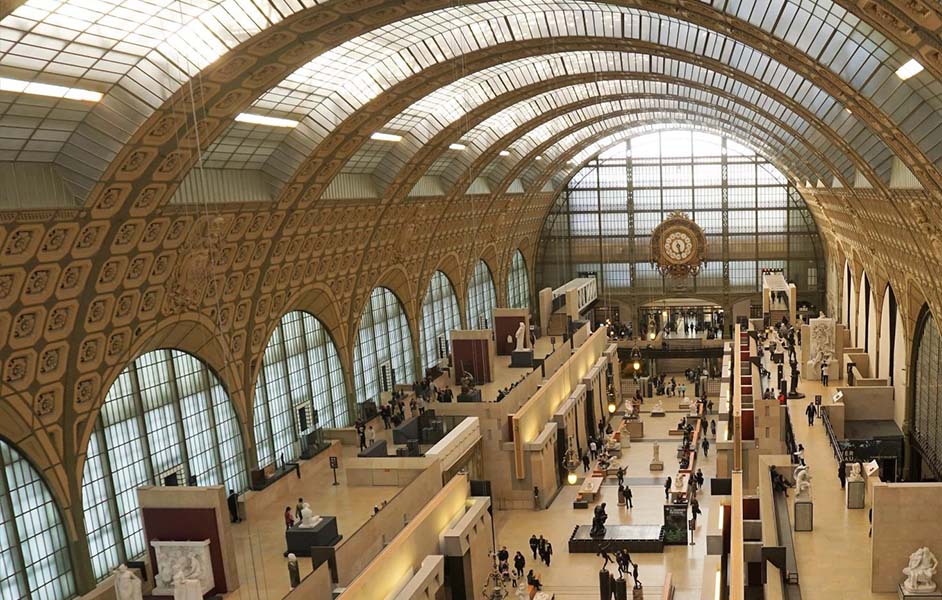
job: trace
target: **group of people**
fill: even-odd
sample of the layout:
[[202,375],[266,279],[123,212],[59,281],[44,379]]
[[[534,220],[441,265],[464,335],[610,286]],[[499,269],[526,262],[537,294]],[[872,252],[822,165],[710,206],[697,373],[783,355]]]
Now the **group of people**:
[[[522,552],[516,551],[513,557],[513,571],[511,571],[510,554],[506,546],[502,546],[497,553],[498,569],[505,580],[510,581],[515,588],[523,578],[527,563],[526,559]],[[549,568],[553,553],[553,548],[551,543],[541,535],[538,538],[535,534],[530,537],[529,543],[533,556],[533,560],[539,559]],[[531,568],[526,575],[526,585],[533,585],[535,589],[540,590],[542,585],[538,575]]]
[[496,400],[499,401],[509,394],[515,387],[525,379],[525,375],[520,377],[517,381],[512,383],[504,388],[501,388],[498,392]]
[[[379,412],[384,424],[386,430],[399,425],[405,420],[405,404],[400,393],[395,393],[390,403],[381,405]],[[359,418],[357,423],[360,423]]]
[[[354,424],[359,440],[359,450],[366,450],[376,442],[376,436],[375,431],[372,425],[366,426],[363,420],[357,419]],[[383,408],[388,408],[388,405],[384,405]]]

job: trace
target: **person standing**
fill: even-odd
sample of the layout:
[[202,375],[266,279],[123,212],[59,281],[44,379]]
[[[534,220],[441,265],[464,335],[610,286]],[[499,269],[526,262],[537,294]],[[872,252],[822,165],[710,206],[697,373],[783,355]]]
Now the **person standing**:
[[808,421],[809,427],[814,425],[816,410],[813,402],[809,402],[807,406],[805,411]]
[[665,481],[664,485],[665,497],[665,502],[669,501],[670,497],[670,492],[672,484],[672,480],[670,476],[668,476]]
[[632,492],[630,486],[626,486],[625,489],[624,495],[629,508],[629,509],[633,508],[632,497]]
[[708,439],[705,436],[704,438],[701,445],[704,453],[704,457],[708,457],[709,448],[710,444]]
[[303,498],[298,498],[298,502],[295,508],[295,517],[298,522],[301,518],[301,513],[304,506],[304,502]]
[[367,448],[366,438],[366,434],[365,430],[362,426],[358,428],[359,444],[359,449],[362,451]]
[[367,428],[366,438],[367,446],[370,447],[376,442],[376,438],[374,429],[372,425]]
[[501,550],[499,551],[497,555],[499,562],[503,563],[507,563],[509,560],[509,552],[506,547],[507,546],[502,546]]
[[227,502],[228,508],[230,515],[230,519],[232,523],[236,523],[241,522],[238,512],[238,496],[234,490],[230,488],[229,493],[227,498]]
[[588,472],[589,470],[590,464],[590,460],[588,451],[582,454],[582,463],[584,468],[584,472]]
[[294,517],[291,511],[291,506],[286,506],[284,514],[284,518],[286,530],[290,529],[294,524]]
[[844,462],[839,462],[838,469],[838,475],[841,485],[841,489],[845,489],[846,481],[846,468]]
[[697,489],[702,489],[705,479],[701,469],[698,467],[695,477],[697,484]]
[[592,460],[597,459],[598,453],[598,448],[595,440],[594,439],[589,442],[589,449],[591,456]]
[[[518,551],[517,551],[514,557],[514,567],[517,578],[523,577],[523,574],[526,563],[525,557]],[[531,542],[531,545],[534,549],[534,559],[535,557],[536,547]]]
[[545,539],[543,535],[540,535],[538,542],[538,553],[541,559],[541,561],[545,562],[545,550],[547,541]]
[[699,501],[695,498],[693,498],[690,504],[692,521],[694,522],[694,530],[695,528],[695,524],[698,517],[702,512],[699,506]]
[[545,563],[548,568],[551,562],[551,558],[553,553],[553,549],[551,544],[547,539],[544,552],[545,556]]
[[533,559],[537,559],[537,552],[539,544],[538,539],[534,533],[529,540],[529,545],[531,549],[533,555]]
[[829,376],[828,371],[828,365],[826,361],[823,361],[821,365],[821,380],[822,384],[826,387],[828,386],[828,380]]
[[716,436],[716,421],[717,420],[713,419],[710,424],[710,428],[712,436],[715,440]]

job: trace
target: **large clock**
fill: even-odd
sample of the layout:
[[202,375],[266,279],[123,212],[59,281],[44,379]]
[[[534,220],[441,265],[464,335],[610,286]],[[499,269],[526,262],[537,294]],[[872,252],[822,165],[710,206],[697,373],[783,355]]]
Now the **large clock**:
[[706,239],[702,229],[683,212],[673,212],[653,231],[651,244],[652,264],[663,274],[678,278],[697,274],[705,262]]

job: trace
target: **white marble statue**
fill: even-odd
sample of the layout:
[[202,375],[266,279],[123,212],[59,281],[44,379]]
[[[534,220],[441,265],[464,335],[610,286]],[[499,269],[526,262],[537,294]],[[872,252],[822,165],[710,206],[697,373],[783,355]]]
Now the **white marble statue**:
[[659,462],[659,444],[656,440],[653,445],[653,453],[652,462]]
[[521,321],[515,334],[516,344],[515,351],[521,351],[525,350],[526,340],[527,337],[526,332],[526,327],[525,322]]
[[820,365],[824,362],[829,362],[830,358],[836,352],[836,327],[834,319],[825,317],[823,313],[819,313],[819,317],[809,320],[809,351],[808,356],[813,357],[806,363],[805,378],[817,380],[820,378]]
[[856,462],[850,464],[850,472],[847,478],[847,482],[854,481],[859,481],[863,480],[860,463]]
[[938,561],[932,552],[926,547],[921,547],[911,554],[907,566],[902,571],[906,578],[901,586],[905,593],[924,593],[933,592],[938,588],[933,578],[938,569]]
[[686,484],[687,486],[686,478],[686,474],[682,473],[679,473],[676,478],[674,482],[674,492],[682,492],[686,490]]
[[313,528],[320,522],[321,518],[319,515],[315,515],[310,507],[309,503],[305,502],[301,512],[301,521],[298,527],[301,528]]
[[517,600],[530,600],[528,589],[528,585],[523,585],[520,583],[517,584],[515,595]]
[[209,548],[210,540],[196,541],[166,541],[152,540],[150,544],[154,547],[157,563],[157,571],[153,595],[173,596],[175,600],[190,600],[190,598],[200,598],[211,590],[215,585]]
[[117,600],[142,600],[142,585],[140,579],[122,563],[115,571],[115,592]]
[[811,477],[809,469],[806,465],[800,465],[795,468],[794,474],[796,493],[797,496],[803,496],[806,492],[810,494],[811,486]]
[[658,399],[654,406],[652,408],[651,412],[652,414],[657,413],[665,413],[664,409],[663,404],[661,399]]

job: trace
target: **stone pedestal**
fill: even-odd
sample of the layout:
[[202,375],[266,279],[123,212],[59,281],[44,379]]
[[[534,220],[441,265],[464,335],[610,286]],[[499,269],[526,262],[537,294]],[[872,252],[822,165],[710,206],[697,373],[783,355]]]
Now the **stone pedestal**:
[[533,349],[526,349],[524,350],[514,350],[511,354],[511,368],[533,368]]
[[310,556],[311,546],[323,547],[336,545],[343,538],[338,533],[336,517],[330,516],[322,516],[315,526],[309,528],[294,526],[286,531],[286,538],[287,552],[300,556]]
[[849,509],[863,509],[865,505],[866,485],[865,481],[861,479],[856,481],[847,481],[845,486],[846,496],[846,507]]
[[794,529],[796,532],[801,531],[813,531],[813,502],[809,499],[796,499],[794,506]]
[[898,584],[897,588],[898,590],[898,596],[899,600],[942,600],[942,591],[938,590],[931,592],[908,592],[903,589],[902,584]]
[[652,460],[649,467],[650,471],[664,471],[664,463],[659,460]]

